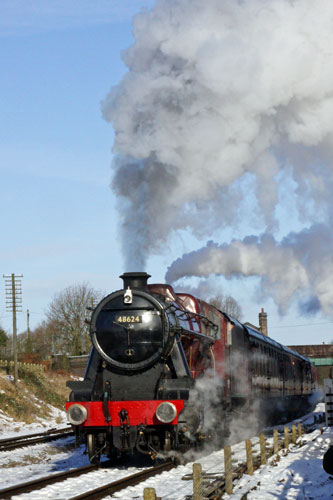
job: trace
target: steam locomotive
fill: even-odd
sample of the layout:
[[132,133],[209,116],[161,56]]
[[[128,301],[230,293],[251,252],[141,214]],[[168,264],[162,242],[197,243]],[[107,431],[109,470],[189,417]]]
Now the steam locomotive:
[[101,455],[111,456],[134,450],[153,456],[175,450],[182,452],[203,441],[224,439],[228,434],[229,423],[235,413],[247,414],[255,409],[262,422],[269,423],[282,416],[297,417],[310,409],[312,396],[316,389],[315,373],[309,359],[304,357],[264,335],[258,330],[239,322],[213,306],[187,293],[176,293],[169,284],[147,284],[150,275],[142,272],[123,273],[123,289],[105,296],[91,314],[90,332],[93,345],[83,381],[66,382],[71,391],[66,407],[67,417],[75,430],[78,441],[85,440],[90,461],[98,465]]

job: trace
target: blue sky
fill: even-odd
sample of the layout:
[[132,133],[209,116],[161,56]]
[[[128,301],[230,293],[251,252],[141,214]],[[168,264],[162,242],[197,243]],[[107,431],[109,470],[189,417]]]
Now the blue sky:
[[[123,270],[117,235],[117,219],[110,187],[110,167],[113,136],[112,128],[101,118],[100,103],[111,87],[118,82],[125,70],[119,53],[131,43],[131,19],[133,14],[143,6],[150,5],[149,1],[118,2],[95,2],[96,10],[92,10],[90,2],[2,2],[0,7],[1,115],[0,127],[1,211],[1,226],[2,240],[1,251],[2,273],[23,273],[23,310],[31,309],[31,326],[43,319],[45,308],[56,292],[76,282],[87,281],[96,288],[108,291],[119,286],[118,276]],[[11,319],[4,306],[4,282],[0,294],[0,323],[10,329]],[[19,315],[19,329],[25,328],[25,313]],[[43,8],[54,4],[54,14]]]
[[[118,83],[126,69],[121,59],[121,51],[132,43],[131,18],[138,11],[153,4],[153,0],[103,1],[74,0],[42,1],[2,0],[0,7],[0,55],[1,67],[0,90],[0,169],[1,243],[0,254],[2,274],[14,273],[23,275],[23,311],[18,317],[19,332],[26,328],[26,309],[30,310],[31,327],[36,326],[45,316],[45,310],[55,293],[70,285],[87,281],[95,288],[108,293],[121,286],[118,276],[124,271],[120,247],[116,207],[116,201],[110,189],[113,130],[101,117],[100,104],[112,86]],[[233,294],[243,306],[244,319],[257,324],[257,315],[262,305],[268,311],[272,337],[289,344],[330,342],[333,337],[332,324],[321,317],[304,319],[292,311],[283,319],[279,318],[273,302],[258,303],[248,298],[253,292],[253,280],[228,282],[221,280],[225,292]],[[147,270],[153,277],[151,281],[163,281],[167,266],[185,251],[190,251],[193,240],[183,234],[172,238],[165,253],[150,259]],[[4,279],[0,289],[0,323],[11,332],[11,316],[5,309]],[[310,337],[316,329],[316,338]]]

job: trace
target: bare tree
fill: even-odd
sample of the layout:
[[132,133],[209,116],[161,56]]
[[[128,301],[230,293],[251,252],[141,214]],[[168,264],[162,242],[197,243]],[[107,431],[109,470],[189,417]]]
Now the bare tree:
[[242,316],[242,312],[241,307],[238,303],[232,296],[220,294],[215,297],[211,298],[208,302],[215,307],[225,313],[238,320],[240,320]]
[[47,335],[51,344],[51,352],[66,353],[74,355],[84,354],[89,352],[90,346],[89,330],[85,320],[87,316],[87,309],[97,302],[100,294],[93,289],[86,283],[72,285],[56,295],[50,304],[47,311]]
[[44,320],[35,327],[35,328],[30,331],[30,335],[28,337],[27,330],[19,334],[17,338],[19,355],[22,356],[30,356],[36,360],[45,360],[52,354],[53,350],[52,335],[54,334],[51,325],[48,321]]

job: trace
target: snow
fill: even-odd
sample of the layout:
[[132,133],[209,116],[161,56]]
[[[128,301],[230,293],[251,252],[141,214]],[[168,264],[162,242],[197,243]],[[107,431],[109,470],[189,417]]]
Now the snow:
[[322,467],[322,459],[325,452],[329,446],[333,435],[331,430],[327,429],[322,434],[317,430],[306,436],[304,446],[300,448],[295,447],[291,447],[290,453],[281,458],[280,462],[274,463],[274,460],[269,460],[269,465],[262,467],[254,473],[253,477],[246,475],[240,480],[235,488],[232,497],[235,500],[240,500],[245,493],[249,492],[247,495],[247,500],[255,500],[259,499],[272,500],[277,498],[282,499],[324,499],[333,497],[333,482],[330,477],[325,472]]
[[37,422],[30,424],[15,421],[0,409],[0,439],[3,439],[13,437],[17,437],[21,435],[25,435],[42,432],[45,432],[51,429],[68,427],[68,422],[64,412],[48,404],[50,416],[50,418],[48,419],[37,418]]
[[[322,467],[322,459],[325,452],[333,441],[333,427],[323,427],[323,424],[315,424],[312,431],[301,438],[302,446],[299,446],[300,437],[297,444],[289,446],[289,452],[280,451],[278,461],[273,457],[269,458],[266,465],[256,470],[253,476],[245,474],[239,479],[234,481],[234,490],[231,496],[224,494],[224,498],[255,500],[316,500],[333,498],[333,477],[326,474]],[[40,444],[6,452],[0,452],[1,488],[72,468],[87,465],[89,461],[82,445],[77,449],[68,445],[74,441],[70,437],[45,444]],[[14,496],[14,500],[68,499],[85,491],[144,469],[153,464],[143,459],[129,458],[128,462],[117,466],[103,467],[84,476],[67,480],[27,494]],[[124,500],[142,500],[144,487],[152,487],[156,489],[156,494],[164,500],[185,500],[186,495],[191,495],[193,491],[192,481],[181,479],[186,475],[191,474],[193,461],[151,478],[140,484],[115,493],[112,497]],[[28,425],[21,422],[15,422],[0,411],[0,439],[8,437],[37,432],[56,427],[63,427],[66,422],[64,412],[54,409],[51,420],[41,420],[37,423]],[[195,462],[201,463],[203,470],[208,473],[223,474],[224,463],[223,450],[195,457]],[[245,461],[245,446],[243,441],[232,445],[232,458],[234,466]],[[314,413],[303,419],[304,423],[312,423],[314,415],[324,412],[324,404],[319,402]],[[254,454],[259,450],[258,438],[253,438],[252,443]],[[61,417],[62,423],[56,423]],[[266,438],[271,443],[273,438]],[[104,498],[110,500],[110,495]]]

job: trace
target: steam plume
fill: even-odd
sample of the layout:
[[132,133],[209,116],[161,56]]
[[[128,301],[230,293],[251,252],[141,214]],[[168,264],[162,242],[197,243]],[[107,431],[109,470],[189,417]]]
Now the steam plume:
[[332,314],[331,308],[333,303],[333,288],[331,284],[331,278],[333,270],[332,255],[329,251],[332,243],[332,235],[328,233],[326,226],[318,225],[298,233],[291,233],[280,242],[276,241],[271,235],[265,234],[260,237],[253,236],[247,237],[243,240],[234,240],[229,244],[219,245],[209,242],[205,248],[187,254],[173,263],[168,270],[166,277],[167,282],[173,281],[187,275],[193,275],[202,277],[213,273],[222,274],[227,278],[243,276],[260,276],[260,287],[263,294],[273,297],[283,313],[287,310],[291,299],[295,296],[299,298],[300,304],[304,312],[314,312],[321,308],[328,315]]
[[[118,86],[112,89],[102,105],[104,116],[115,128],[113,190],[118,195],[123,232],[123,242],[127,268],[144,267],[148,256],[160,250],[172,231],[188,228],[199,237],[211,236],[213,229],[236,225],[242,219],[250,225],[255,214],[261,226],[261,236],[253,236],[224,245],[210,243],[203,249],[185,256],[170,267],[166,279],[174,280],[182,276],[222,274],[228,277],[258,275],[263,287],[271,293],[283,312],[290,298],[298,298],[304,310],[313,311],[321,308],[329,314],[333,292],[327,276],[332,268],[332,233],[333,73],[333,3],[329,0],[170,0],[157,0],[154,9],[134,17],[134,44],[123,55],[129,71]],[[279,228],[278,211],[287,188],[293,201],[296,218],[303,231],[290,234],[280,241],[275,238]],[[251,214],[244,219],[244,210],[250,206]]]

